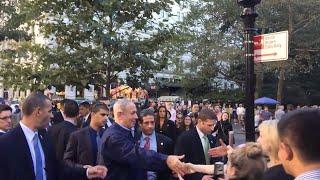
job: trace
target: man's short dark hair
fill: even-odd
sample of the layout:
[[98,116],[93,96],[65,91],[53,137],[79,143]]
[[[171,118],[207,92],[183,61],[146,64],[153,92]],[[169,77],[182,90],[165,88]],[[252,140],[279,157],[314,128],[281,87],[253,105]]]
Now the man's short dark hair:
[[206,121],[207,119],[214,120],[216,121],[217,119],[217,117],[213,111],[209,109],[203,109],[199,112],[198,119],[199,119],[203,121]]
[[78,116],[79,112],[79,107],[76,101],[72,100],[68,99],[70,100],[67,100],[64,104],[64,113],[66,116],[67,117],[73,118]]
[[140,112],[139,121],[141,123],[143,123],[143,117],[149,116],[153,116],[154,118],[154,111],[151,109],[145,109]]
[[298,152],[303,161],[308,163],[313,162],[320,162],[320,143],[319,139],[320,135],[320,110],[307,108],[303,109],[292,111],[282,117],[278,124],[278,131],[280,139],[286,143],[294,147]]
[[95,103],[92,107],[91,111],[95,113],[97,113],[97,112],[101,110],[99,109],[102,109],[106,111],[109,111],[108,106],[106,104],[102,103]]
[[79,107],[83,106],[84,107],[88,109],[90,109],[90,103],[86,101],[85,101],[81,103],[80,103]]
[[0,113],[4,111],[11,111],[12,113],[12,108],[8,105],[4,104],[0,104]]
[[46,103],[46,100],[49,100],[50,102],[50,99],[42,93],[40,92],[32,92],[23,102],[22,107],[22,111],[24,115],[29,116],[33,113],[36,108],[41,108],[45,107]]

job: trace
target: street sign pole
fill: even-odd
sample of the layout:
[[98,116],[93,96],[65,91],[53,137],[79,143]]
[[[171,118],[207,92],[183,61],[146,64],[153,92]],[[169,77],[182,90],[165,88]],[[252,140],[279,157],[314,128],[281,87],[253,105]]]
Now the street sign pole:
[[255,30],[254,28],[255,20],[258,15],[254,10],[255,5],[259,4],[261,0],[238,0],[239,4],[244,7],[243,13],[242,13],[241,17],[244,23],[244,33],[245,37],[244,42],[245,51],[246,71],[246,101],[245,106],[246,110],[245,117],[245,123],[246,141],[251,142],[255,141],[255,137],[254,116],[254,43],[253,38]]

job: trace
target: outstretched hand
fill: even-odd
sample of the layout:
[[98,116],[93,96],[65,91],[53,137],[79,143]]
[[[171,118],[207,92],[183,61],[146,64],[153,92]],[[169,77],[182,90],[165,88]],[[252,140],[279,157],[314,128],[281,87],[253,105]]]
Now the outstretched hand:
[[219,157],[224,156],[228,154],[228,148],[226,144],[224,143],[222,139],[219,139],[221,146],[214,148],[212,148],[208,150],[208,154],[212,157]]
[[184,158],[184,155],[181,156],[169,155],[166,161],[167,164],[169,168],[175,172],[176,173],[182,175],[180,176],[184,176],[188,171],[184,163],[183,164],[180,160]]

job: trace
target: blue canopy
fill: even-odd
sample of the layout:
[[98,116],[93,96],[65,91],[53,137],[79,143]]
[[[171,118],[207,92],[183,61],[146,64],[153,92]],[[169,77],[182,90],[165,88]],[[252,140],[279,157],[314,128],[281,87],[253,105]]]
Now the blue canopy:
[[254,101],[255,104],[258,105],[272,105],[279,104],[279,102],[273,99],[266,97],[261,97],[263,98],[259,98]]

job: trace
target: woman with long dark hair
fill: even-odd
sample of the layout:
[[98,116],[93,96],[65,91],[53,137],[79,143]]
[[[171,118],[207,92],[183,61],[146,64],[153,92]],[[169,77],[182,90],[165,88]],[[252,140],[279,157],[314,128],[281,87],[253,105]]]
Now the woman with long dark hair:
[[175,142],[176,138],[176,129],[175,124],[173,121],[169,120],[168,115],[168,111],[166,107],[164,106],[159,106],[157,113],[156,125],[155,129],[157,133],[163,134],[170,138]]
[[182,122],[181,127],[181,131],[187,131],[193,128],[194,128],[194,126],[192,122],[192,120],[190,116],[185,116]]
[[216,132],[217,130],[217,139],[221,139],[223,140],[225,144],[229,145],[229,132],[234,130],[230,122],[229,121],[229,114],[227,112],[223,112],[220,119],[217,123],[215,127],[213,132]]

